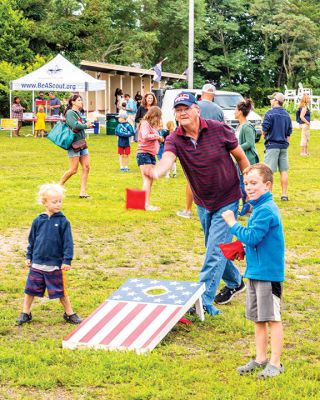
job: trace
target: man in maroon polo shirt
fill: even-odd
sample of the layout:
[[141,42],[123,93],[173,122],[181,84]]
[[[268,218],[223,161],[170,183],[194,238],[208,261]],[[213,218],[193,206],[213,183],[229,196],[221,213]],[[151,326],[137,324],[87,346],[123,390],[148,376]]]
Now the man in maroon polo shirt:
[[[238,174],[234,163],[231,157],[233,155],[242,171],[250,165],[231,128],[224,123],[200,118],[200,111],[195,98],[191,93],[181,92],[174,100],[175,114],[179,127],[171,134],[166,139],[163,157],[153,170],[146,171],[149,176],[155,179],[164,176],[178,156],[185,174],[190,184],[205,237],[206,254],[199,281],[206,284],[206,290],[202,297],[204,309],[210,315],[219,315],[219,310],[213,305],[213,301],[219,304],[227,304],[233,296],[245,290],[245,285],[239,271],[231,261],[226,259],[218,246],[218,244],[232,242],[232,232],[221,216],[222,212],[228,209],[232,209],[237,217],[239,201],[241,194]],[[222,278],[226,285],[216,297],[216,292]]]

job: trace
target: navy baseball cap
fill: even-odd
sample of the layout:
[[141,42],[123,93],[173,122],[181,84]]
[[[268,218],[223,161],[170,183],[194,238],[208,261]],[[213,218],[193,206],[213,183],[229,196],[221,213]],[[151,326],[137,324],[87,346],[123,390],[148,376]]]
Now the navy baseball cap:
[[196,98],[190,92],[186,92],[184,91],[180,93],[179,93],[174,100],[174,108],[179,105],[185,105],[190,107],[191,106],[194,104],[197,104]]

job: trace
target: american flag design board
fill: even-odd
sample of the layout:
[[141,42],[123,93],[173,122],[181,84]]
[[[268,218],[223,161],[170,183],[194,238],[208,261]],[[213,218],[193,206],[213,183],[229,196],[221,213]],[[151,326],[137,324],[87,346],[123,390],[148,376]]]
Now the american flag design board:
[[80,348],[90,348],[116,350],[134,350],[139,353],[150,351],[160,342],[192,305],[196,304],[197,310],[202,310],[201,296],[205,289],[205,285],[197,282],[192,282],[161,280],[155,280],[139,278],[140,279],[129,279],[105,301],[70,334],[63,340],[62,347],[71,349]]

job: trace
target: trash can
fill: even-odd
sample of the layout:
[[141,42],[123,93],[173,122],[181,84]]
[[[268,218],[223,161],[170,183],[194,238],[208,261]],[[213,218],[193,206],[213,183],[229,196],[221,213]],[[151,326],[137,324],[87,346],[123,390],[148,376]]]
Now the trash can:
[[118,114],[116,113],[107,113],[106,116],[106,134],[109,135],[115,135],[115,131],[116,127],[118,124]]
[[99,130],[100,126],[99,121],[95,121],[93,122],[94,128],[94,134],[99,134]]

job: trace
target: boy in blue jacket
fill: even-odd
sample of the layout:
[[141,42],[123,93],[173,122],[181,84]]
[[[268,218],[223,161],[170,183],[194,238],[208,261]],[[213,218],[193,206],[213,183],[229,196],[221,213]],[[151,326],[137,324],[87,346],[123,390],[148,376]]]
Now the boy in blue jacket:
[[39,297],[43,297],[46,288],[50,299],[54,299],[59,298],[65,310],[63,317],[68,323],[79,324],[83,320],[73,311],[67,291],[66,284],[66,271],[71,270],[71,263],[73,256],[73,242],[70,224],[61,211],[63,195],[64,191],[63,187],[57,184],[46,184],[41,186],[38,194],[39,202],[44,205],[46,211],[38,216],[33,222],[28,239],[29,243],[27,250],[26,266],[30,267],[25,289],[25,296],[23,306],[23,311],[17,319],[18,326],[32,320],[31,307],[35,296]]
[[[284,368],[280,361],[280,357],[283,345],[283,328],[281,320],[280,306],[282,291],[282,282],[284,281],[285,251],[284,237],[279,209],[274,202],[271,192],[273,181],[273,174],[271,169],[263,163],[259,163],[250,166],[243,171],[245,189],[253,209],[246,228],[240,225],[236,220],[233,212],[229,210],[222,213],[222,217],[231,228],[232,233],[242,242],[246,245],[246,269],[244,277],[249,278],[247,293],[246,318],[253,321],[255,325],[256,358],[245,365],[238,368],[238,374],[243,375],[259,368],[265,368],[256,376],[263,378],[276,376],[283,372]],[[268,324],[271,332],[271,357],[269,362],[267,359],[268,337]]]
[[130,170],[128,165],[130,152],[131,149],[129,137],[134,136],[134,131],[131,125],[127,120],[128,116],[125,111],[120,111],[118,119],[119,123],[115,130],[115,135],[118,136],[118,152],[120,160],[120,171],[127,172]]

